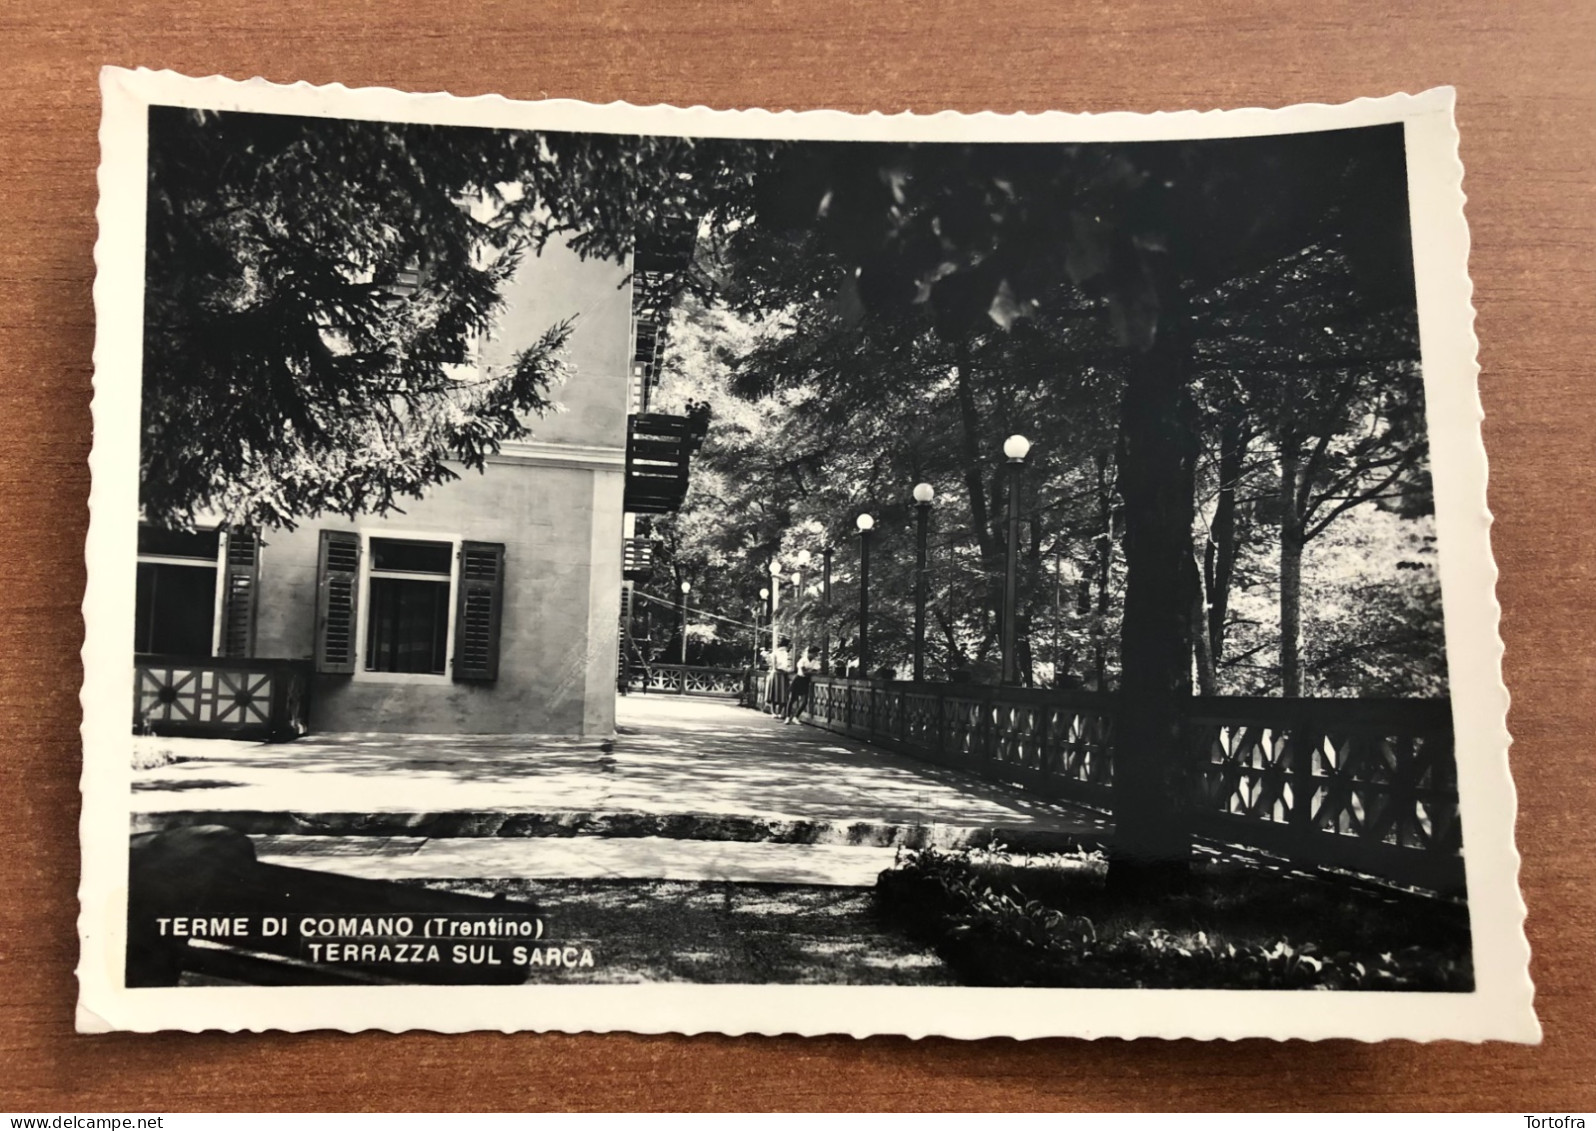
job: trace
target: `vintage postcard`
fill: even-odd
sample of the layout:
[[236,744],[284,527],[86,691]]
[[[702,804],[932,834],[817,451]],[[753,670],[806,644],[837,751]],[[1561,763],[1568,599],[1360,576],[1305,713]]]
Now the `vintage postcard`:
[[863,116],[516,102],[104,71],[92,501],[85,600],[81,1029],[383,1029],[1538,1040],[1519,892],[1462,194],[1451,90],[1286,109],[1164,114]]

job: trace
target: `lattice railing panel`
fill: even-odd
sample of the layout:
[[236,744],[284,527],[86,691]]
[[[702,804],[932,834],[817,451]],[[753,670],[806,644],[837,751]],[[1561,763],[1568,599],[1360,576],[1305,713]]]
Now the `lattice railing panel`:
[[987,727],[985,706],[981,701],[951,694],[944,703],[947,714],[947,749],[968,760],[978,760],[985,757]]
[[718,696],[737,698],[744,696],[748,674],[743,668],[716,668],[674,664],[654,664],[647,669],[645,686],[648,691],[675,694]]
[[841,709],[842,689],[836,684],[826,681],[822,681],[815,684],[811,700],[810,718],[820,720],[823,725],[829,728],[841,720]]
[[135,663],[133,728],[139,732],[221,737],[290,738],[305,733],[309,665],[290,661],[140,656]]
[[940,752],[942,743],[941,722],[941,699],[935,694],[911,691],[903,694],[903,719],[902,740],[910,746]]
[[1054,705],[1047,708],[1047,739],[1044,749],[1044,768],[1048,774],[1069,781],[1106,785],[1111,781],[1112,769],[1111,743],[1112,733],[1112,717],[1104,711]]
[[[1457,789],[1449,704],[1439,701],[1219,698],[1193,698],[1187,726],[1193,821],[1231,839],[1256,840],[1262,847],[1443,887],[1461,883]],[[931,685],[818,677],[810,721],[880,741],[897,749],[1075,798],[1112,804],[1117,703],[1113,696],[960,685]],[[1435,866],[1413,864],[1418,856],[1442,861]]]
[[994,739],[992,755],[997,762],[1022,769],[1041,772],[1042,767],[1042,746],[1044,738],[1045,714],[1033,704],[999,702],[991,707]]

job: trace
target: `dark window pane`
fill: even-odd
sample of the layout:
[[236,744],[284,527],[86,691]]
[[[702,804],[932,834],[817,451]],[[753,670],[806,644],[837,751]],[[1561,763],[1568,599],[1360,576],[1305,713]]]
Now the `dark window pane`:
[[451,570],[452,546],[448,543],[386,539],[371,539],[372,568],[379,571],[409,572],[448,575]]
[[151,555],[202,559],[214,562],[217,558],[219,549],[219,534],[217,530],[187,532],[169,530],[141,524],[138,530],[138,553]]
[[135,652],[199,657],[212,655],[217,569],[213,566],[187,566],[164,563],[139,562],[137,566]]
[[443,674],[445,668],[450,586],[447,582],[374,577],[370,579],[366,668],[374,671]]

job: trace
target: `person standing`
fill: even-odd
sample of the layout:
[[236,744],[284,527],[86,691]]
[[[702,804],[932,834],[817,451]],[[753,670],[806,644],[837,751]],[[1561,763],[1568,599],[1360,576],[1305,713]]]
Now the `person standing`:
[[792,651],[790,638],[782,637],[774,654],[771,673],[768,699],[772,716],[783,717],[790,697],[791,686],[794,680],[796,666]]
[[795,675],[789,692],[784,720],[788,724],[796,722],[799,714],[809,709],[809,701],[813,686],[812,678],[819,664],[816,648],[811,647],[804,651],[796,664]]

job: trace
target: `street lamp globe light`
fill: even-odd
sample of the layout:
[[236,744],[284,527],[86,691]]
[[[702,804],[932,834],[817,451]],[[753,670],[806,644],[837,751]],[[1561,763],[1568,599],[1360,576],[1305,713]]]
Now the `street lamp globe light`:
[[802,549],[797,553],[795,561],[800,568],[807,567],[810,563],[812,559],[812,553],[807,549]]
[[858,635],[858,661],[861,676],[868,671],[870,650],[869,641],[869,625],[870,535],[874,525],[874,518],[865,512],[856,518],[856,524],[859,534],[859,612]]
[[925,681],[925,632],[928,591],[928,531],[932,502],[935,496],[934,486],[927,482],[920,482],[913,489],[912,494],[916,504],[916,549],[913,678],[917,684]]
[[680,662],[685,667],[688,662],[688,615],[687,596],[691,588],[690,582],[684,580],[680,584],[680,589],[682,596],[680,604],[681,620],[681,647]]
[[773,559],[769,567],[769,573],[774,578],[780,578],[782,571],[782,566],[779,560]]
[[1032,446],[1026,437],[1016,434],[1006,440],[1002,448],[1009,461],[1007,479],[1008,503],[1005,576],[1001,614],[1001,631],[1003,666],[1002,684],[1011,686],[1019,683],[1017,622],[1018,552],[1020,524],[1020,500],[1025,458]]
[[762,587],[759,591],[760,600],[768,600],[771,591],[766,587]]

